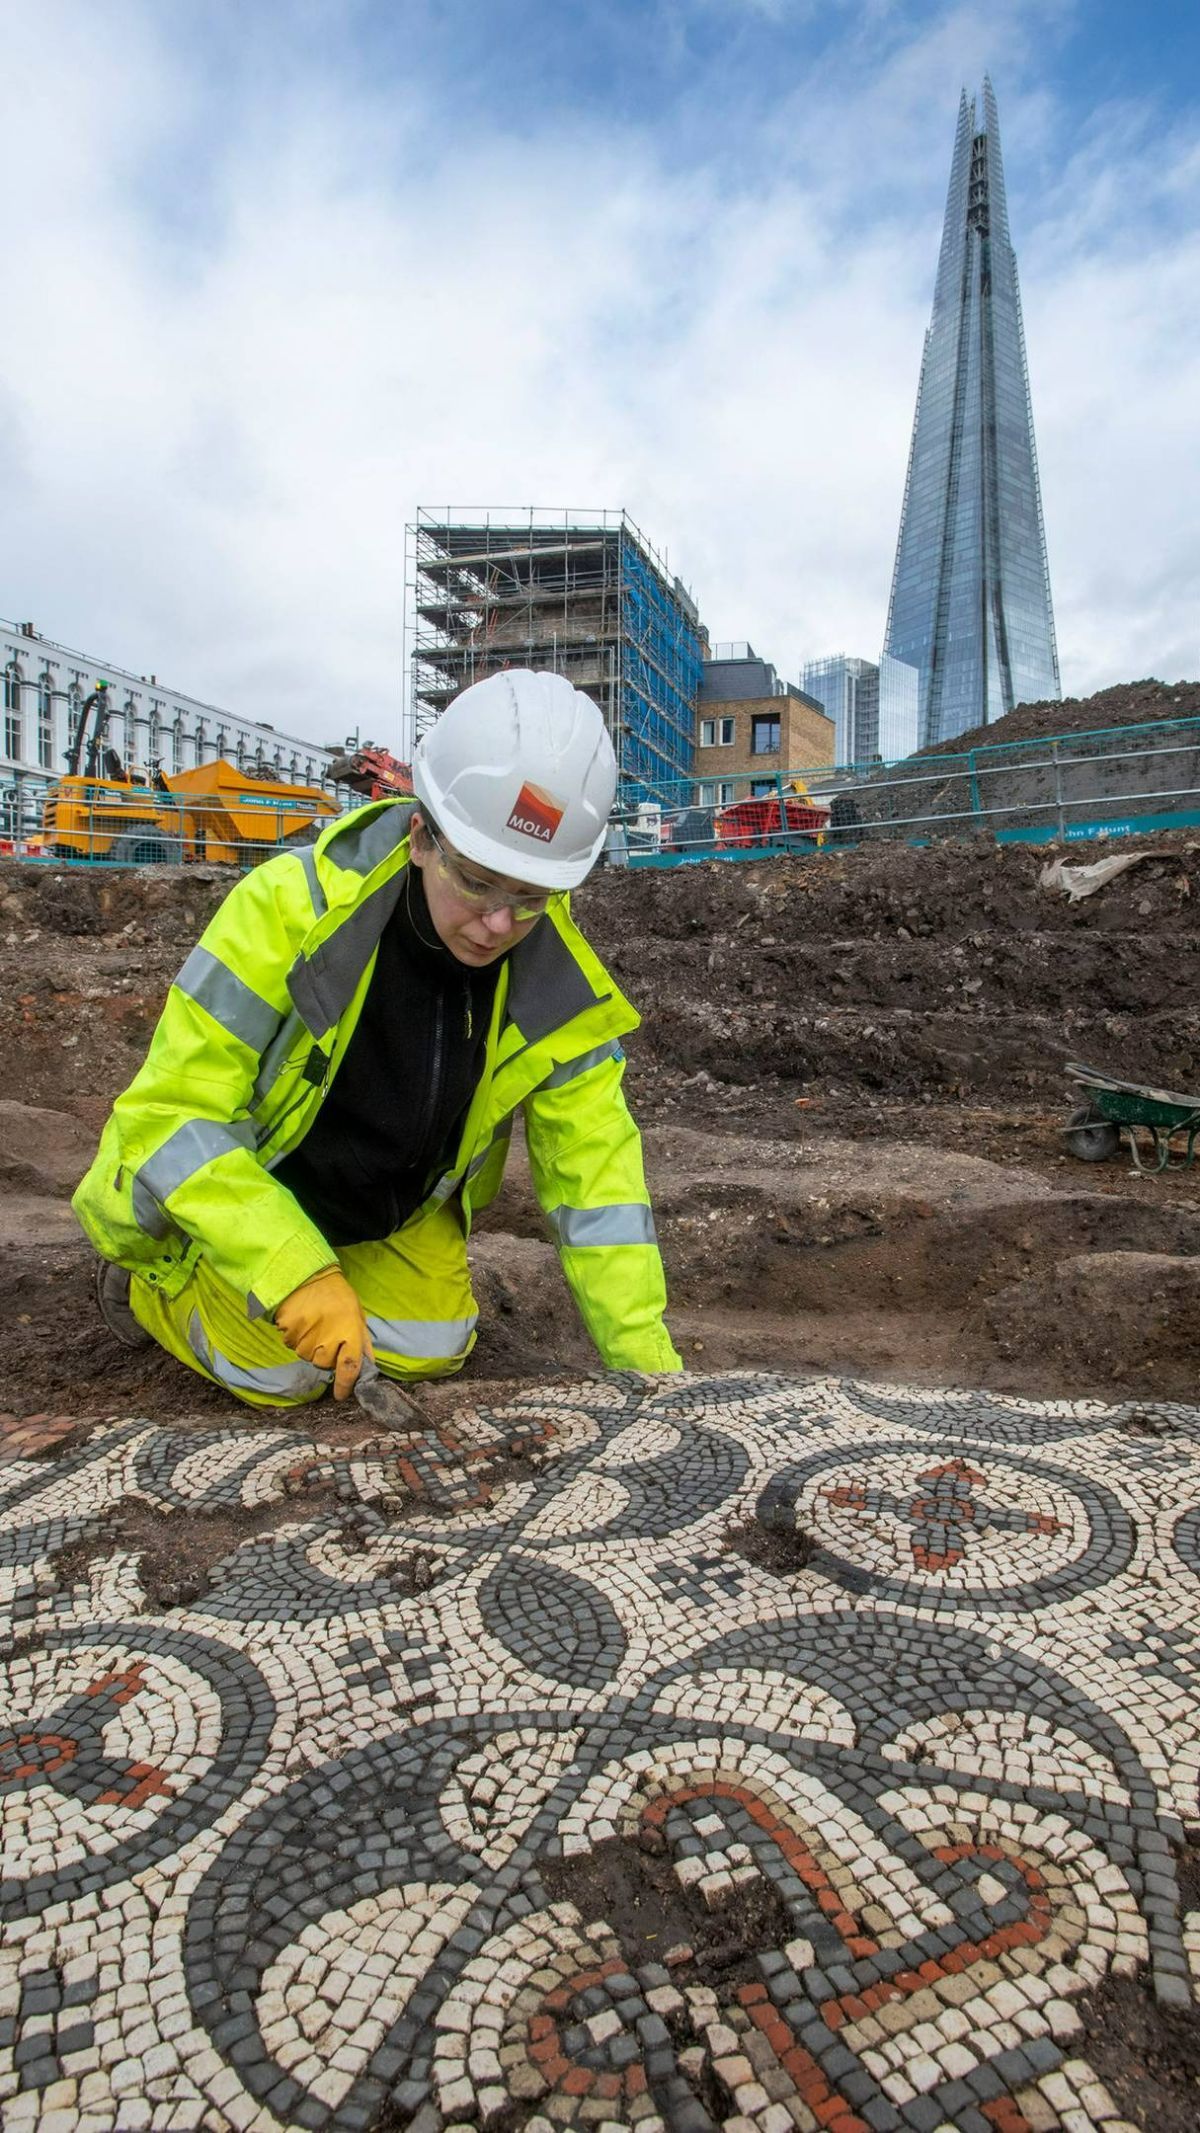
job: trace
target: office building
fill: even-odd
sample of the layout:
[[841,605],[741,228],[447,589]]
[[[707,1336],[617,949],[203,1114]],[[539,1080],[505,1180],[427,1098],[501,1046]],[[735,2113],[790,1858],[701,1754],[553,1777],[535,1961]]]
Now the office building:
[[836,655],[806,663],[801,672],[801,688],[822,707],[836,728],[835,759],[840,766],[867,766],[881,761],[893,763],[914,752],[918,744],[918,674],[915,668],[885,653],[877,664],[861,658]]
[[1016,262],[1010,239],[996,104],[990,81],[984,81],[981,120],[974,99],[962,96],[930,324],[925,341],[885,640],[886,651],[918,669],[921,745],[929,745],[998,719],[1019,703],[1057,699],[1061,693]]

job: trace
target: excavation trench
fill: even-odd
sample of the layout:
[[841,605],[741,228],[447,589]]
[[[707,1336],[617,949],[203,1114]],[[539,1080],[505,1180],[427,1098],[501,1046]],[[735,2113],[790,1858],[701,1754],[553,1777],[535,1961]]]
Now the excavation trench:
[[[644,1135],[647,1175],[669,1282],[670,1323],[686,1364],[702,1370],[752,1367],[981,1386],[1035,1396],[1193,1397],[1200,1186],[1190,1172],[1143,1180],[1123,1161],[1089,1167],[1068,1161],[1060,1130],[1075,1100],[1062,1068],[1075,1055],[1128,1078],[1199,1090],[1200,846],[1183,832],[1138,842],[1144,858],[1099,895],[1076,904],[1044,882],[1046,851],[964,839],[917,852],[897,843],[759,864],[592,877],[576,899],[584,929],[645,1018],[627,1041],[626,1087]],[[97,1328],[88,1260],[66,1202],[113,1098],[135,1073],[167,987],[228,884],[218,869],[159,869],[94,877],[0,864],[0,1031],[14,1066],[0,1110],[0,1320],[5,1330],[6,1408],[18,1414],[252,1417],[218,1389],[155,1350],[131,1355]],[[563,1282],[529,1180],[518,1128],[508,1182],[471,1239],[481,1336],[463,1377],[429,1393],[437,1413],[471,1398],[473,1386],[593,1369],[597,1360]],[[347,1431],[354,1413],[324,1405],[314,1429]]]
[[[788,1142],[667,1126],[647,1130],[646,1147],[677,1343],[692,1368],[754,1367],[967,1384],[1042,1396],[1191,1398],[1194,1391],[1194,1325],[1200,1287],[1200,1204],[1176,1196],[1090,1190],[1093,1173],[1073,1164],[1062,1187],[1027,1169],[921,1145],[819,1138]],[[0,1253],[0,1305],[8,1328],[8,1406],[14,1413],[247,1415],[226,1394],[155,1350],[131,1354],[96,1327],[86,1247],[68,1237],[54,1246],[10,1242]],[[596,1358],[563,1283],[518,1145],[509,1182],[474,1234],[472,1252],[482,1319],[479,1345],[463,1376],[431,1393],[436,1412],[467,1399],[479,1378],[516,1380],[595,1368]],[[318,1430],[353,1436],[365,1418],[326,1403],[311,1417]]]

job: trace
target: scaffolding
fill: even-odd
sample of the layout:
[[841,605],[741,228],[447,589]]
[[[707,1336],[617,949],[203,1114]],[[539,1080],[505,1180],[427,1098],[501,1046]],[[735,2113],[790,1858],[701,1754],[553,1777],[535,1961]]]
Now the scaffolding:
[[555,512],[526,507],[515,510],[419,511],[406,537],[406,631],[410,654],[412,733],[419,739],[462,687],[512,665],[559,672],[597,701],[614,743],[622,801],[661,798],[667,786],[691,772],[705,637],[692,596],[624,511]]

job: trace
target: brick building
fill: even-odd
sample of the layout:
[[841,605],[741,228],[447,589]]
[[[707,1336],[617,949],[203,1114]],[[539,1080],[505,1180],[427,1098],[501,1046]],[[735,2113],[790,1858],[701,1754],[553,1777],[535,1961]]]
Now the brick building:
[[835,726],[816,699],[778,678],[775,668],[746,644],[718,645],[705,663],[699,699],[695,769],[700,804],[718,804],[773,790],[778,773],[831,767],[835,761]]

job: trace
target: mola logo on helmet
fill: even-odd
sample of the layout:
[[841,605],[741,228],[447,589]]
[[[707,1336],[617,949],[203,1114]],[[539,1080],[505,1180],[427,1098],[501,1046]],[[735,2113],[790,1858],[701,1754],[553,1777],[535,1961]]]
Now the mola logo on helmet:
[[541,842],[550,843],[563,818],[565,808],[545,789],[527,781],[522,786],[508,819],[506,826]]

